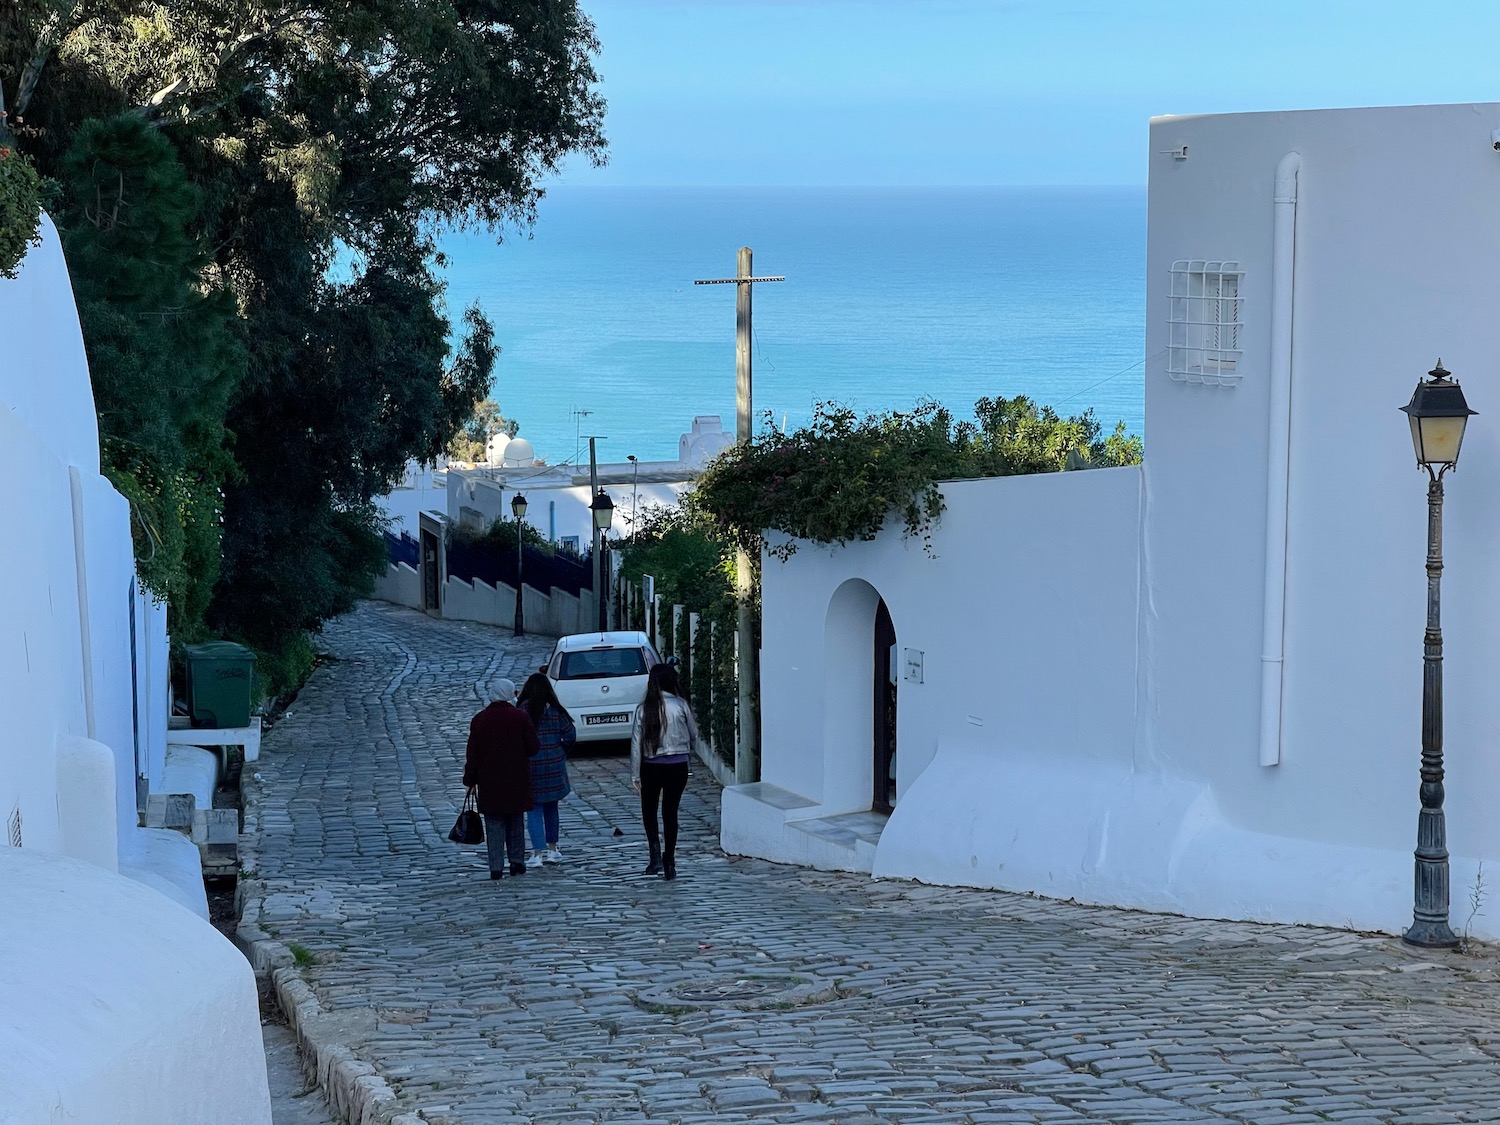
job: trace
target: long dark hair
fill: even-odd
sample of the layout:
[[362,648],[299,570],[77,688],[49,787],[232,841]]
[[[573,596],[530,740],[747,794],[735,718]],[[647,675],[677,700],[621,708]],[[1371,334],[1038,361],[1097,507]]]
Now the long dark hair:
[[571,717],[558,699],[550,680],[545,674],[538,672],[528,676],[518,698],[519,705],[529,716],[534,724],[539,724],[549,706],[555,708],[558,712],[571,721]]
[[665,692],[680,697],[681,691],[678,673],[674,665],[659,662],[651,668],[641,714],[642,746],[652,751],[659,747],[665,723],[665,705],[662,697]]

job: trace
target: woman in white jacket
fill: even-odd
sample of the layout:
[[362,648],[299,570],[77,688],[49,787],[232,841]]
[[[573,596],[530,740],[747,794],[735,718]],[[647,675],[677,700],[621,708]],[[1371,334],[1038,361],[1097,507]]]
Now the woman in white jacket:
[[[675,848],[678,832],[678,807],[688,779],[688,761],[697,749],[699,734],[690,705],[682,697],[676,666],[658,663],[650,671],[645,699],[635,712],[631,747],[632,787],[640,794],[643,820],[651,855],[643,875],[661,874],[667,881],[675,878]],[[659,800],[665,841],[659,841],[657,814]]]

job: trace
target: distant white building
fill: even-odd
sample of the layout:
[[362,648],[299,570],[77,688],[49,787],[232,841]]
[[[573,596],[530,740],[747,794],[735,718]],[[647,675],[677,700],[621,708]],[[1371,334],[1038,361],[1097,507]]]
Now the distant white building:
[[[494,464],[474,467],[446,464],[440,471],[411,465],[403,484],[379,501],[391,519],[392,536],[407,535],[408,559],[393,558],[375,593],[381,599],[454,617],[506,624],[513,621],[514,587],[464,583],[446,575],[444,536],[447,524],[479,531],[502,519],[513,520],[512,504],[518,493],[527,497],[525,521],[550,543],[581,554],[591,550],[593,525],[591,479],[587,466],[537,464],[530,441],[498,434],[489,445]],[[633,460],[597,464],[598,483],[614,507],[609,537],[626,538],[653,507],[676,507],[708,462],[732,443],[718,416],[696,416],[679,441],[679,460],[653,462]],[[595,621],[589,610],[562,596],[554,606],[540,590],[527,593],[527,617],[538,631],[572,632],[579,620]]]
[[[836,551],[806,544],[788,563],[765,562],[762,661],[763,782],[724,792],[723,845],[731,852],[946,884],[965,884],[1210,917],[1251,918],[1398,931],[1410,924],[1418,795],[1427,477],[1416,468],[1402,406],[1439,355],[1476,408],[1458,470],[1447,477],[1445,607],[1447,800],[1455,926],[1463,925],[1480,862],[1500,858],[1500,821],[1491,812],[1500,783],[1500,586],[1494,579],[1500,484],[1500,104],[1161,118],[1151,123],[1146,354],[1146,462],[1140,467],[951,483],[931,558],[895,530]],[[1470,919],[1475,935],[1500,938],[1500,914]]]
[[409,462],[402,480],[388,493],[376,500],[390,521],[389,532],[398,537],[404,533],[412,538],[417,537],[421,512],[440,513],[445,512],[447,501],[447,478],[448,462],[446,456],[430,466],[414,461]]
[[0,517],[13,537],[0,556],[0,981],[0,1123],[77,1122],[104,1125],[269,1125],[270,1110],[254,978],[246,959],[208,922],[198,849],[179,832],[138,828],[140,809],[169,770],[166,742],[168,681],[165,612],[136,585],[128,503],[101,474],[96,413],[71,287],[55,229],[44,221],[45,242],[28,255],[16,280],[0,279],[0,322],[6,325],[0,376]]

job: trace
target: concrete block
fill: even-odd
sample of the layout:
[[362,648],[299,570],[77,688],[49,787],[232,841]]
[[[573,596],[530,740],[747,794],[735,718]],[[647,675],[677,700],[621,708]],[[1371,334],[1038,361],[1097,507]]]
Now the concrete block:
[[192,835],[193,842],[201,845],[208,844],[237,844],[239,833],[239,815],[236,809],[196,809],[193,816]]
[[189,831],[193,828],[196,803],[194,795],[190,793],[173,794],[160,793],[148,795],[145,828],[168,828]]

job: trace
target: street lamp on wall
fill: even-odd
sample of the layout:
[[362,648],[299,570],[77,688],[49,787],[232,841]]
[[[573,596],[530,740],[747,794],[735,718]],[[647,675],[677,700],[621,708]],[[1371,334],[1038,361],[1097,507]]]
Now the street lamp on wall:
[[1477,413],[1469,408],[1460,387],[1439,361],[1426,380],[1420,380],[1408,405],[1401,409],[1408,415],[1417,463],[1429,473],[1427,574],[1428,578],[1427,617],[1424,641],[1420,807],[1415,861],[1413,926],[1402,936],[1408,944],[1432,948],[1453,948],[1459,943],[1449,923],[1450,881],[1444,809],[1442,650],[1440,619],[1440,582],[1442,567],[1443,474],[1456,465],[1468,417]]
[[514,636],[524,636],[523,581],[524,547],[523,526],[522,522],[528,507],[525,495],[518,491],[511,500],[511,509],[515,518],[518,541],[518,562],[514,627]]
[[605,534],[612,525],[614,505],[612,500],[604,489],[600,488],[590,504],[593,520],[594,545],[595,556],[599,561],[598,571],[600,579],[597,592],[599,629],[602,634],[607,628],[607,603],[606,588],[609,582],[608,568],[600,552],[605,541]]

